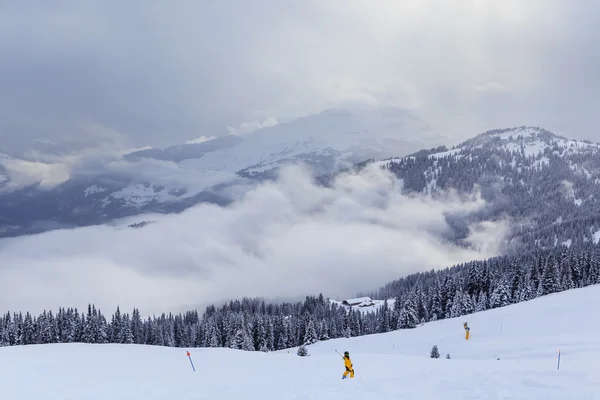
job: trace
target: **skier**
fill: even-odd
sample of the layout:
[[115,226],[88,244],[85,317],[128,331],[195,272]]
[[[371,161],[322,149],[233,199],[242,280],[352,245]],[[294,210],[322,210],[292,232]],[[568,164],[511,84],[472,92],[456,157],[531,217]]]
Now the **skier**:
[[344,357],[343,357],[345,364],[345,368],[346,370],[343,374],[343,375],[342,379],[346,379],[350,373],[350,378],[354,378],[354,372],[353,365],[350,359],[348,350],[344,352]]

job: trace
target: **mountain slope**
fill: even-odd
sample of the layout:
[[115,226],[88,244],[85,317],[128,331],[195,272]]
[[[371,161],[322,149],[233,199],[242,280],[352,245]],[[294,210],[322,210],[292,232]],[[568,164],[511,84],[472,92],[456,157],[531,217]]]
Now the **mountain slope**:
[[287,163],[301,161],[311,166],[316,174],[322,174],[348,167],[355,163],[371,158],[379,159],[389,157],[400,152],[407,154],[422,148],[428,141],[423,139],[428,130],[427,125],[409,113],[401,110],[378,108],[358,111],[338,110],[329,110],[287,123],[261,129],[247,136],[246,140],[236,147],[213,153],[202,158],[184,161],[182,166],[202,171],[211,169],[235,171],[244,176],[259,176],[274,171],[280,166]]
[[[469,193],[477,188],[490,205],[484,210],[470,215],[471,220],[497,219],[508,218],[516,224],[510,237],[514,244],[527,247],[533,246],[550,247],[563,243],[567,245],[597,241],[600,228],[600,211],[596,205],[600,195],[600,145],[587,142],[571,140],[534,127],[520,127],[483,133],[450,149],[440,148],[415,153],[409,156],[378,162],[380,166],[393,172],[403,183],[406,192],[419,192],[436,196],[446,189],[454,189],[461,193]],[[464,219],[455,221],[457,238],[465,238]]]
[[[600,285],[573,290],[498,309],[477,313],[466,317],[433,322],[413,329],[360,337],[323,341],[307,346],[310,356],[298,357],[293,349],[268,353],[206,348],[196,349],[133,345],[63,344],[20,346],[0,348],[0,381],[7,399],[43,398],[48,400],[70,398],[126,399],[142,398],[150,400],[234,398],[242,391],[246,399],[356,399],[375,398],[382,399],[417,398],[426,400],[474,398],[481,399],[561,399],[579,400],[595,398],[600,387],[596,367],[600,351],[597,333],[600,328],[600,313],[589,313],[589,304],[600,302]],[[355,372],[354,379],[342,380],[343,362],[335,351],[349,351]],[[464,339],[462,321],[467,321],[471,329],[470,341]],[[441,359],[432,359],[428,355],[433,345],[438,345]],[[69,384],[58,384],[65,376],[69,377]],[[195,372],[186,354],[189,349]],[[561,362],[558,370],[558,350],[561,350]],[[37,384],[30,385],[33,376]],[[444,359],[449,352],[451,359]]]
[[[148,149],[124,155],[123,160],[111,160],[96,170],[76,171],[69,180],[49,190],[30,185],[10,192],[0,191],[0,218],[10,216],[11,224],[0,224],[0,237],[43,231],[49,226],[81,226],[104,223],[122,217],[155,212],[164,213],[181,211],[201,202],[227,204],[233,199],[227,188],[236,185],[251,185],[262,179],[274,177],[279,167],[288,163],[304,162],[318,174],[329,174],[368,158],[378,159],[398,155],[408,154],[425,146],[434,139],[426,124],[406,111],[387,108],[372,108],[352,110],[330,110],[271,127],[260,129],[241,138],[231,135],[199,143],[177,145],[164,149]],[[420,141],[409,139],[416,136]]]
[[177,162],[182,168],[188,168],[204,173],[215,171],[225,171],[250,177],[254,176],[271,175],[283,164],[300,161],[312,166],[317,174],[328,173],[370,158],[380,159],[403,153],[407,154],[427,146],[432,138],[432,133],[426,124],[407,111],[391,108],[368,108],[354,110],[332,109],[297,119],[293,121],[259,129],[241,138],[237,136],[231,135],[195,144],[176,145],[166,149],[150,149],[128,154],[126,158],[132,160],[148,158]]

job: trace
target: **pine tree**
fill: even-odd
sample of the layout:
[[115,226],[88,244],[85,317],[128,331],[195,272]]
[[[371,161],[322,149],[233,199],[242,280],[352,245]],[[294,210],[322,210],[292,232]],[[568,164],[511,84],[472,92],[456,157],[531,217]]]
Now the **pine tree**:
[[463,303],[462,307],[463,311],[463,315],[466,315],[471,314],[475,312],[475,301],[468,295],[469,294],[463,293]]
[[297,353],[298,356],[302,356],[302,357],[310,355],[309,354],[307,348],[306,349],[305,345],[300,345],[302,346],[299,346]]
[[239,328],[236,332],[235,336],[233,340],[230,345],[231,348],[240,350],[243,349],[246,341],[246,337],[248,336],[243,328]]
[[443,314],[440,295],[438,289],[434,288],[433,289],[432,300],[430,312],[431,317],[431,321],[435,321],[439,319],[443,319]]
[[431,350],[430,355],[431,358],[439,358],[440,356],[439,351],[437,345],[434,345]]
[[386,298],[382,306],[379,310],[379,320],[380,322],[378,330],[379,333],[385,333],[390,331],[391,330],[390,325],[390,312],[387,300]]
[[464,314],[463,309],[463,304],[464,302],[463,297],[463,293],[458,289],[457,289],[454,296],[452,303],[452,306],[450,310],[450,316],[451,318],[455,318],[463,315]]
[[318,338],[315,329],[314,323],[312,319],[310,319],[306,327],[306,331],[304,337],[304,343],[305,345],[309,345],[317,342]]
[[484,311],[488,309],[488,300],[487,295],[484,291],[479,293],[479,297],[477,300],[477,304],[475,304],[475,312],[477,312]]
[[247,351],[255,351],[254,343],[253,343],[252,339],[248,333],[244,330],[243,333],[244,331],[242,346],[242,350]]
[[510,301],[508,291],[504,282],[502,280],[496,288],[490,297],[490,308],[494,308],[503,307],[509,305]]
[[548,258],[544,268],[537,293],[537,297],[549,294],[559,291],[559,287],[556,262],[554,257],[551,254]]
[[416,308],[415,295],[411,293],[408,297],[402,309],[398,322],[398,329],[411,329],[416,327],[419,321]]
[[321,322],[321,333],[320,340],[325,341],[323,340],[328,340],[330,339],[329,334],[329,330],[327,320],[325,320]]
[[269,351],[274,350],[275,350],[275,346],[274,341],[275,343],[274,336],[274,326],[273,322],[271,318],[269,318],[268,321],[267,327],[266,346]]

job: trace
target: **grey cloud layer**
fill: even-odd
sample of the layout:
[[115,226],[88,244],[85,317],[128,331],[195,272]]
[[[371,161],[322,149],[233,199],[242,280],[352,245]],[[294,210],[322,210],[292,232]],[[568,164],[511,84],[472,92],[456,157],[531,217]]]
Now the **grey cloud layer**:
[[156,215],[137,217],[157,221],[140,229],[106,226],[49,232],[44,234],[0,241],[0,303],[4,308],[36,311],[61,306],[84,307],[90,301],[105,309],[114,309],[118,303],[125,310],[137,305],[144,312],[162,312],[247,296],[292,297],[321,292],[331,296],[353,296],[359,291],[374,289],[389,280],[414,272],[498,254],[498,246],[507,226],[503,223],[490,223],[472,226],[472,243],[482,250],[476,251],[452,246],[438,237],[449,229],[443,214],[449,212],[466,212],[486,205],[476,194],[466,203],[450,195],[443,200],[401,196],[399,192],[400,186],[392,177],[375,168],[368,169],[359,175],[342,175],[331,189],[315,186],[307,173],[298,167],[286,168],[277,182],[263,184],[247,193],[242,200],[225,209],[210,205],[199,205],[179,215]]
[[225,133],[228,127],[273,117],[279,121],[351,102],[390,104],[416,109],[433,125],[445,131],[470,135],[482,129],[524,124],[540,125],[576,136],[598,139],[592,114],[599,106],[598,52],[593,51],[600,34],[595,27],[600,7],[595,2],[531,1],[381,1],[375,5],[361,1],[280,2],[271,0],[227,2],[181,1],[167,2],[36,2],[2,2],[0,8],[0,135],[4,147],[20,138],[39,137],[47,138],[76,134],[81,123],[95,123],[119,131],[132,140],[133,145],[162,144]]

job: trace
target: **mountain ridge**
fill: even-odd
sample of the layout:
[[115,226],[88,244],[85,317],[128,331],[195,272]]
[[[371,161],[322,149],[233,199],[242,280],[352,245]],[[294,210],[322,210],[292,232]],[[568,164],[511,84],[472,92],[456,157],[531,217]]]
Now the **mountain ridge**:
[[188,143],[161,149],[147,149],[126,154],[122,160],[112,159],[102,170],[80,173],[51,189],[44,189],[33,182],[10,192],[0,192],[0,215],[11,216],[14,225],[0,225],[0,237],[36,232],[40,222],[69,226],[97,224],[123,217],[152,212],[175,212],[205,201],[226,204],[233,200],[227,189],[237,185],[251,185],[266,179],[276,178],[278,169],[286,164],[304,163],[317,175],[323,175],[351,168],[358,162],[368,158],[408,153],[422,147],[422,142],[401,139],[397,136],[409,137],[415,132],[429,129],[427,125],[407,111],[390,109],[368,108],[355,110],[330,110],[300,118],[290,122],[262,128],[241,137],[229,135],[198,143]]
[[[597,241],[600,228],[600,214],[596,207],[597,201],[600,197],[600,145],[567,138],[537,127],[518,127],[485,132],[450,148],[442,147],[421,151],[407,156],[375,162],[377,165],[394,173],[397,178],[402,180],[406,193],[420,193],[436,197],[449,188],[467,194],[478,188],[489,205],[477,215],[470,215],[471,219],[482,220],[507,218],[516,224],[510,238],[524,242],[516,248],[530,247],[534,244],[545,247],[566,243],[570,244]],[[463,232],[459,237],[465,237],[464,223],[458,223]]]
[[[194,187],[186,188],[176,183],[163,183],[149,175],[142,179],[133,179],[125,175],[100,174],[95,176],[74,178],[50,191],[39,191],[34,184],[14,193],[0,195],[3,201],[0,211],[4,224],[0,223],[0,236],[12,236],[40,231],[39,227],[56,226],[72,227],[106,223],[114,219],[155,212],[164,213],[179,212],[202,202],[210,202],[226,206],[233,200],[228,193],[229,186],[245,182],[251,185],[261,180],[277,178],[277,169],[288,162],[306,162],[327,167],[313,169],[317,182],[327,185],[338,173],[358,170],[373,163],[394,173],[402,182],[406,193],[415,192],[436,196],[450,189],[466,194],[479,189],[490,205],[478,214],[451,218],[454,231],[450,238],[458,243],[467,235],[467,221],[507,218],[526,225],[517,236],[513,231],[512,240],[531,240],[542,247],[561,243],[596,240],[596,233],[600,228],[600,218],[594,207],[594,200],[600,198],[600,146],[587,141],[569,139],[538,127],[521,126],[486,131],[449,148],[443,146],[406,152],[404,156],[384,159],[357,157],[353,163],[345,162],[339,165],[337,161],[344,151],[323,147],[311,154],[301,140],[297,140],[302,149],[287,160],[280,151],[274,151],[274,157],[241,171],[225,164],[226,172],[216,165],[213,172],[207,165],[207,153],[211,157],[220,152],[230,153],[239,146],[251,143],[251,139],[222,139],[227,148],[219,148],[219,142],[182,145],[194,150],[207,148],[215,151],[202,153],[199,157],[183,159],[175,171],[185,171],[200,182]],[[324,122],[338,125],[329,141],[357,134],[348,131],[347,126],[352,125],[355,132],[360,131],[345,119],[348,115],[357,118],[356,114],[342,110],[326,110]],[[316,143],[310,127],[321,114],[304,117],[301,125],[287,124],[300,132],[295,138],[308,138],[310,143]],[[267,142],[273,132],[281,132],[277,126],[260,129],[256,137]],[[571,238],[566,227],[570,223],[578,224],[576,238]],[[132,156],[147,160],[161,153],[145,152]],[[589,226],[588,232],[583,232],[578,221],[585,221]],[[558,230],[555,239],[548,239],[549,229]],[[255,155],[246,159],[255,161],[265,157]],[[145,161],[135,161],[132,165],[144,165]],[[281,150],[281,141],[272,148]],[[345,158],[356,156],[349,150]],[[265,147],[264,154],[269,154],[269,147]],[[206,178],[214,175],[213,183]]]

